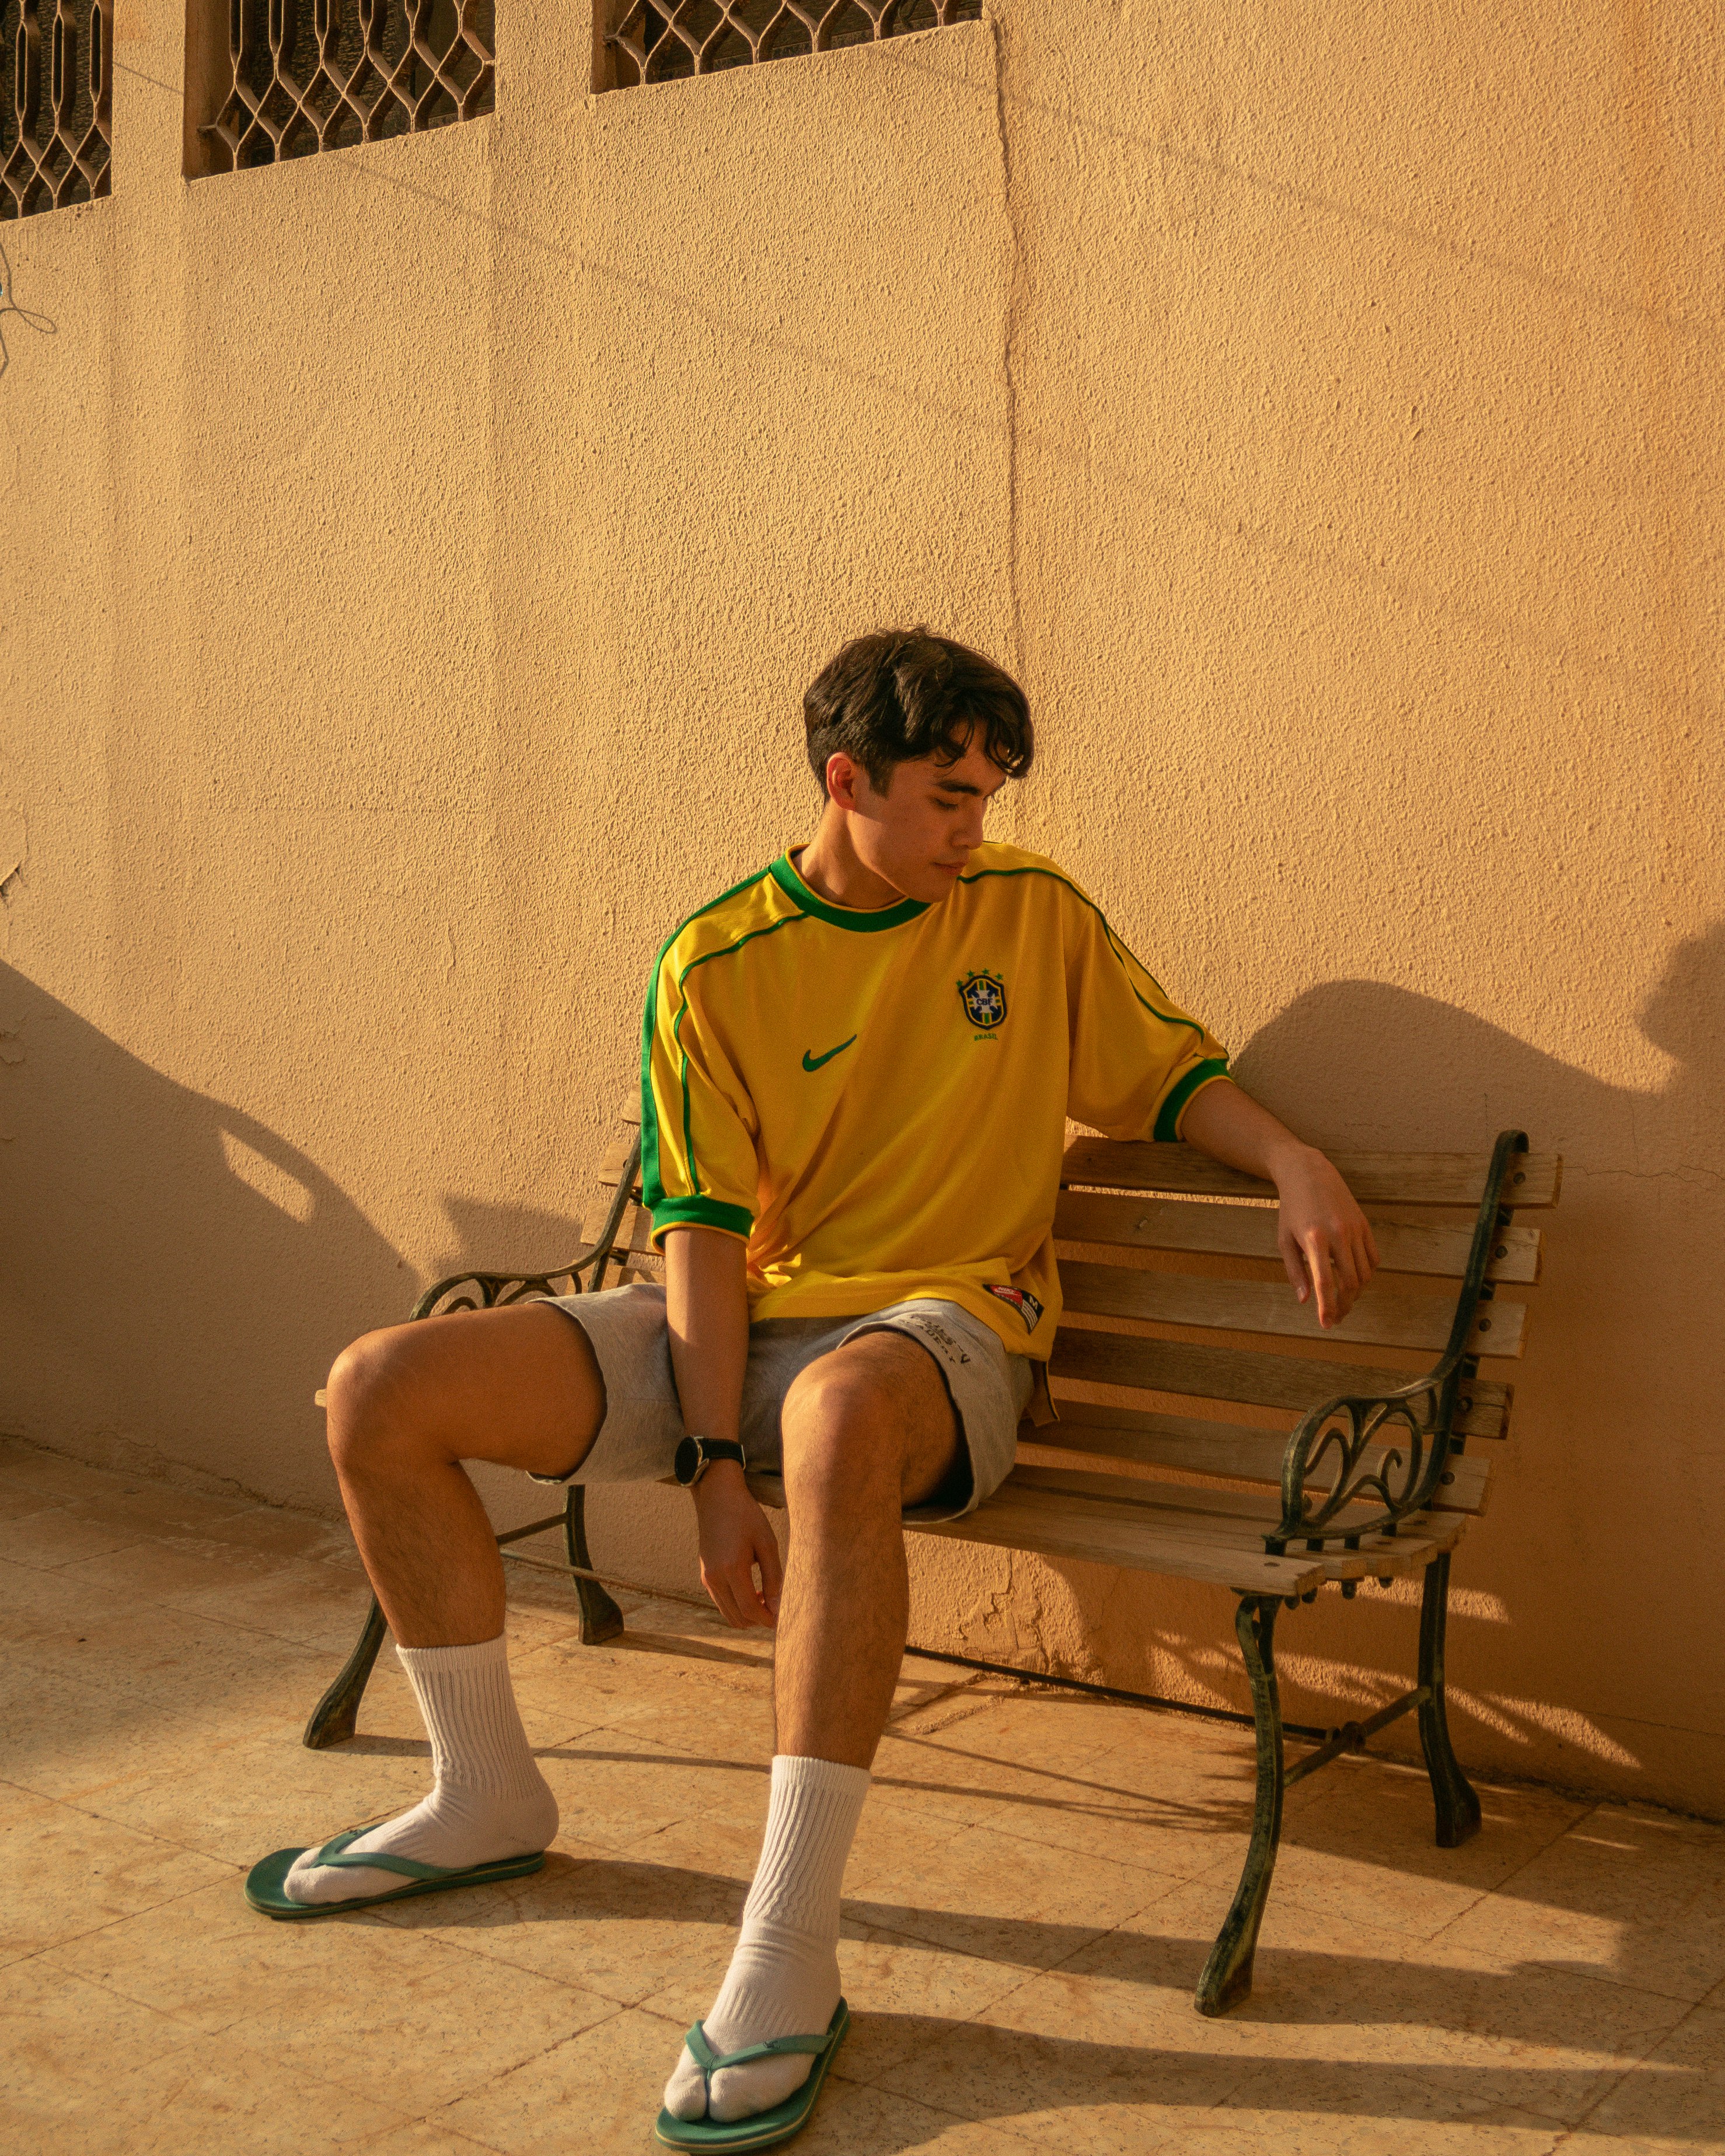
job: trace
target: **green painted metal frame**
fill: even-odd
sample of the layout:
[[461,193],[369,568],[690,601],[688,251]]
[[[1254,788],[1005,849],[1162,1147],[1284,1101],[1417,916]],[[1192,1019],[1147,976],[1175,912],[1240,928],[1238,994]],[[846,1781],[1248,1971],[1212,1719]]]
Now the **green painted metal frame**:
[[[640,1159],[638,1133],[599,1235],[569,1263],[534,1276],[469,1272],[449,1277],[428,1289],[412,1307],[409,1322],[465,1311],[501,1307],[560,1295],[600,1291],[608,1265],[626,1263],[629,1252],[615,1248],[615,1240],[632,1197]],[[598,1645],[619,1635],[624,1630],[623,1614],[607,1589],[593,1578],[585,1528],[583,1488],[567,1485],[562,1512],[497,1536],[499,1548],[561,1526],[571,1578],[580,1605],[579,1639],[583,1645]],[[355,1735],[358,1708],[388,1629],[386,1620],[374,1595],[358,1640],[343,1667],[313,1710],[301,1739],[307,1748],[327,1748]]]
[[1255,1951],[1280,1842],[1286,1788],[1347,1753],[1360,1749],[1370,1737],[1410,1711],[1417,1711],[1423,1753],[1433,1793],[1437,1845],[1455,1848],[1478,1830],[1481,1806],[1454,1753],[1448,1729],[1445,1696],[1445,1646],[1450,1560],[1446,1552],[1425,1567],[1416,1686],[1363,1722],[1347,1723],[1291,1768],[1286,1763],[1274,1652],[1274,1635],[1281,1599],[1245,1595],[1239,1603],[1235,1623],[1251,1691],[1256,1737],[1256,1786],[1249,1848],[1233,1902],[1202,1972],[1195,1997],[1199,2011],[1214,2018],[1240,2003],[1250,1992]]

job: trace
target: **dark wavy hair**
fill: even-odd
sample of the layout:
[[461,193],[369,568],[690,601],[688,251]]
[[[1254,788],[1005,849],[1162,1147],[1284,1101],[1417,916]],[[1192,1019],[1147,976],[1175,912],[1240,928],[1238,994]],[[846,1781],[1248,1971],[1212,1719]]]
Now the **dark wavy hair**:
[[956,762],[978,738],[985,752],[1008,778],[1023,778],[1034,759],[1034,732],[1027,698],[1016,681],[986,656],[920,627],[870,634],[845,644],[804,691],[803,712],[809,762],[824,792],[828,758],[841,751],[863,767],[876,790],[886,792],[900,762],[931,757]]

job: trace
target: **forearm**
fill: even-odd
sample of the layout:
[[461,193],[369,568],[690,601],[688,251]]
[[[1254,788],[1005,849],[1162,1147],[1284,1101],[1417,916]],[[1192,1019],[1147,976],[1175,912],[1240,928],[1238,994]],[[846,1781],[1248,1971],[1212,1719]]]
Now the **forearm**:
[[679,1228],[665,1236],[667,1322],[673,1369],[686,1430],[716,1440],[737,1440],[748,1346],[746,1247],[737,1238],[706,1228]]
[[1377,1269],[1378,1253],[1371,1227],[1333,1164],[1320,1151],[1305,1143],[1231,1081],[1221,1079],[1202,1088],[1188,1103],[1180,1128],[1183,1139],[1223,1163],[1275,1183],[1280,1199],[1278,1242],[1288,1276],[1302,1303],[1316,1291],[1320,1323],[1327,1328],[1343,1320]]
[[[738,1239],[709,1229],[675,1229],[666,1236],[667,1324],[673,1368],[685,1431],[717,1440],[737,1440],[748,1350],[748,1314],[745,1246]],[[734,1460],[711,1463],[694,1488],[704,1584],[722,1614],[735,1625],[770,1627],[775,1623],[782,1573],[776,1537]]]
[[1228,1166],[1278,1183],[1292,1165],[1314,1151],[1230,1080],[1223,1077],[1201,1088],[1187,1105],[1180,1127],[1183,1140]]

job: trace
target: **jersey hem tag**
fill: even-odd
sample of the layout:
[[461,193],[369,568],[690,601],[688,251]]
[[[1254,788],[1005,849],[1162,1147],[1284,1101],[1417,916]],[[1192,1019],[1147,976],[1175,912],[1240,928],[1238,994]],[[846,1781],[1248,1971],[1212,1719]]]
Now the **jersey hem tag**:
[[986,1291],[993,1296],[1013,1307],[1024,1321],[1028,1332],[1034,1333],[1044,1314],[1044,1305],[1035,1296],[1028,1291],[1005,1285],[990,1284]]

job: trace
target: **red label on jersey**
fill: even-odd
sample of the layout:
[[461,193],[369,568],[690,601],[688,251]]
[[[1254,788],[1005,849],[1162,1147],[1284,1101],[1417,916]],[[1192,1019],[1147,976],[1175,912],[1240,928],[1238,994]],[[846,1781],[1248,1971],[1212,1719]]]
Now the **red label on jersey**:
[[1028,1332],[1034,1332],[1044,1312],[1044,1305],[1029,1291],[1005,1285],[990,1285],[988,1292],[1014,1308],[1024,1320]]

